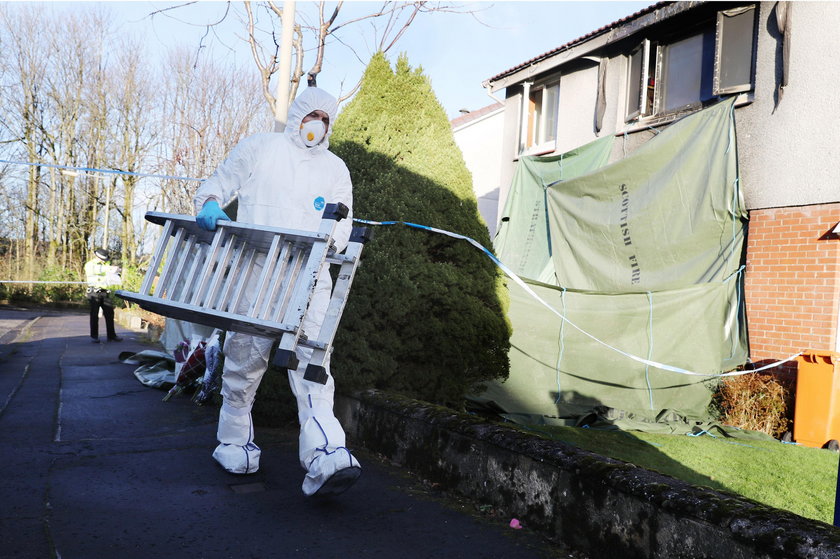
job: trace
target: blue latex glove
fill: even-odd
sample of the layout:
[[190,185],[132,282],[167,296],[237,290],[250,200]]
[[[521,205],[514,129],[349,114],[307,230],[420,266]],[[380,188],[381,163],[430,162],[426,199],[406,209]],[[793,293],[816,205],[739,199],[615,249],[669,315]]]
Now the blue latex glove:
[[216,200],[209,200],[204,205],[196,217],[196,222],[203,230],[214,231],[216,228],[216,224],[218,220],[226,220],[230,221],[230,217],[221,209]]

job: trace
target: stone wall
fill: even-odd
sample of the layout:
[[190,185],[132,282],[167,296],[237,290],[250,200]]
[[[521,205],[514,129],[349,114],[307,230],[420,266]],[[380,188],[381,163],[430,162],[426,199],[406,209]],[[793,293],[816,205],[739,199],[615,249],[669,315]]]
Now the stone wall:
[[525,526],[593,558],[712,559],[761,559],[796,558],[823,559],[840,557],[840,530],[826,524],[810,520],[733,495],[699,487],[625,463],[559,443],[534,437],[510,427],[485,421],[479,417],[373,391],[336,399],[336,413],[348,432],[349,443],[376,452],[436,483],[520,519]]

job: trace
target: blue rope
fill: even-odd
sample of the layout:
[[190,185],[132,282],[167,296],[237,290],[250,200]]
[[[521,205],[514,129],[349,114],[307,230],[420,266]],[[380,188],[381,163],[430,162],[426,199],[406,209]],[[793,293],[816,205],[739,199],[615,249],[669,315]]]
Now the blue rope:
[[[560,350],[556,365],[556,380],[558,392],[555,404],[559,403],[561,396],[560,367],[561,362],[563,358],[565,348],[564,331],[565,321],[561,321],[560,328]],[[564,317],[566,314],[566,305],[565,300],[566,288],[562,287],[561,299],[562,305],[562,313]]]
[[728,154],[732,145],[732,134],[734,126],[734,116],[735,104],[733,101],[730,111],[730,125],[728,131],[728,144],[725,153]]
[[[652,293],[648,291],[647,296],[649,304],[649,316],[648,335],[649,341],[648,362],[652,360],[653,348],[653,308]],[[649,401],[650,409],[653,410],[654,408],[652,388],[650,382],[649,373],[650,365],[647,363],[645,370],[645,377],[649,394]]]
[[[736,305],[734,310],[736,314],[736,321],[740,321],[741,313],[740,311],[741,307],[742,285],[740,278],[741,274],[745,267],[746,266],[742,266],[730,277],[737,277],[736,286]],[[729,358],[731,359],[734,355],[736,348],[736,341],[733,335],[731,350]],[[729,281],[728,277],[725,281]]]
[[687,433],[687,436],[692,437],[697,437],[701,436],[705,434],[708,435],[713,438],[717,439],[718,437],[709,432],[705,430],[702,430],[696,433]]
[[[741,443],[734,441],[730,441],[722,438],[722,442],[738,446],[742,446],[756,450],[768,451],[771,449],[767,449],[759,448],[745,443]],[[710,431],[702,430],[696,433],[686,433],[687,436],[692,437],[698,437],[703,435],[707,435],[715,439],[719,439],[719,437],[715,436]]]

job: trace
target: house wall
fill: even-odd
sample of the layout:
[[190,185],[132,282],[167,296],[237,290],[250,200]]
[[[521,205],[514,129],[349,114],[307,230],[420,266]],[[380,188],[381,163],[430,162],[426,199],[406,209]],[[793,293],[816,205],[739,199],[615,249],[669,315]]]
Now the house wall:
[[740,167],[745,201],[749,209],[790,206],[834,202],[840,199],[840,91],[840,62],[836,59],[840,48],[840,4],[825,2],[789,2],[791,13],[790,77],[778,107],[774,107],[776,100],[776,86],[781,70],[781,49],[773,2],[763,2],[760,7],[758,52],[754,102],[736,110]]
[[[789,2],[791,27],[789,83],[779,100],[777,89],[782,73],[782,36],[776,22],[776,2],[759,3],[754,92],[740,96],[735,110],[741,187],[750,216],[745,295],[748,312],[752,360],[779,359],[806,349],[840,351],[837,320],[840,313],[840,238],[825,235],[840,219],[840,87],[840,66],[836,59],[840,46],[840,4],[829,2]],[[609,58],[606,81],[607,108],[600,134],[593,129],[596,102],[597,66],[581,67],[579,60],[530,79],[546,78],[552,73],[560,73],[560,123],[555,153],[562,153],[609,133],[620,135],[612,153],[612,162],[635,150],[657,132],[653,129],[668,122],[625,124],[627,43],[639,44],[632,35],[602,50]],[[504,205],[517,160],[515,150],[518,140],[521,88],[515,84],[507,87],[504,140],[507,154],[501,173],[500,213]]]
[[500,172],[500,185],[498,215],[501,216],[507,199],[518,159],[517,153],[518,147],[520,122],[519,113],[523,96],[521,87],[506,88],[504,106],[504,120],[502,142],[502,162]]
[[782,359],[804,350],[837,350],[838,304],[840,297],[840,240],[830,232],[840,219],[840,203],[798,207],[759,209],[750,212],[745,289],[752,360],[757,361]]
[[840,239],[827,234],[840,219],[840,138],[836,124],[840,116],[840,97],[835,86],[840,80],[840,66],[832,58],[840,46],[836,30],[840,22],[840,5],[823,2],[791,3],[790,81],[779,100],[777,86],[781,79],[782,55],[773,3],[761,3],[759,17],[760,24],[754,102],[735,110],[742,190],[750,215],[745,289],[752,360],[782,359],[803,350],[840,350],[837,319],[840,312]]
[[503,146],[502,139],[504,127],[504,114],[500,109],[453,129],[453,136],[462,153],[466,166],[472,175],[473,189],[477,198],[479,211],[487,225],[491,238],[495,235],[497,226],[500,185],[500,171],[503,159],[502,154]]
[[562,74],[559,92],[558,130],[556,153],[563,153],[584,144],[597,139],[594,129],[594,109],[593,100],[597,94],[598,78],[598,65],[591,66],[567,73]]

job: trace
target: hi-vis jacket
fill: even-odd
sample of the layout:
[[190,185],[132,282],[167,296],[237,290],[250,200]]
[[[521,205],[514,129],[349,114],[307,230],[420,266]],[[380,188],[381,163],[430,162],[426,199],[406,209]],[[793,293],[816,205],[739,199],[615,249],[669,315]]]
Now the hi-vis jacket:
[[[344,203],[350,210],[350,216],[337,224],[334,237],[337,251],[342,251],[346,247],[352,227],[352,187],[349,172],[343,161],[328,150],[328,142],[337,114],[337,102],[323,90],[311,87],[304,90],[290,106],[285,133],[265,133],[253,135],[240,141],[212,176],[201,185],[194,198],[196,214],[208,199],[214,198],[223,206],[238,190],[238,222],[311,231],[318,231],[324,207],[328,203]],[[323,142],[311,148],[307,148],[300,137],[299,131],[304,116],[315,110],[322,110],[330,116],[329,128]]]
[[121,282],[117,268],[108,263],[103,261],[98,258],[94,258],[86,263],[84,267],[86,281],[90,287],[101,289],[106,289],[120,284]]

